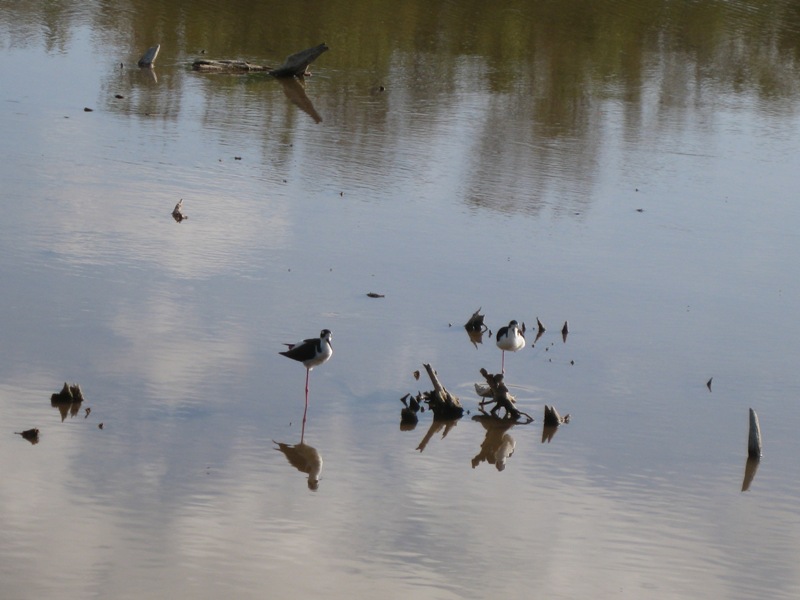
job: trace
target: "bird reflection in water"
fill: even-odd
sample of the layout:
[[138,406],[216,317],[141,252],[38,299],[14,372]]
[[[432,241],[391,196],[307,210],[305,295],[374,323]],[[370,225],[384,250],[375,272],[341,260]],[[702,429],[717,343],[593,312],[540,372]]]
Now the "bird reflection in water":
[[486,462],[495,466],[498,471],[504,471],[507,460],[513,455],[515,448],[515,439],[507,432],[516,424],[512,421],[499,419],[485,415],[476,415],[472,419],[480,422],[486,430],[485,438],[481,444],[480,451],[472,460],[472,467],[476,468],[481,462]]
[[306,406],[304,413],[301,432],[301,441],[297,444],[291,444],[272,441],[279,446],[275,449],[282,452],[285,456],[290,464],[299,471],[308,475],[308,488],[313,491],[317,491],[319,484],[323,463],[322,457],[317,449],[305,443],[304,438],[305,427],[308,407]]

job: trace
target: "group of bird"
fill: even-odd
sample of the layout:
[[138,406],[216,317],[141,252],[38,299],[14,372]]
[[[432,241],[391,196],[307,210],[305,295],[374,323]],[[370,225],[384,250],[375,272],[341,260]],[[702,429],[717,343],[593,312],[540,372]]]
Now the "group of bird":
[[[323,328],[318,338],[309,338],[295,344],[285,344],[289,348],[280,354],[303,364],[306,368],[305,399],[305,407],[308,408],[309,381],[310,371],[315,367],[321,365],[329,360],[333,353],[331,341],[332,337],[331,331]],[[496,335],[496,345],[502,351],[501,368],[504,374],[504,356],[506,351],[517,352],[525,346],[524,333],[516,320],[511,320],[508,325],[499,329]]]
[[[329,360],[333,353],[331,342],[332,337],[331,330],[323,329],[318,338],[310,338],[295,344],[285,344],[289,348],[279,354],[303,363],[307,371],[305,389],[305,407],[308,407],[309,380],[310,372],[313,368],[322,364]],[[504,365],[505,351],[516,352],[525,346],[524,330],[520,328],[518,321],[512,319],[508,325],[499,329],[496,335],[496,345],[502,351],[501,370],[505,374]],[[172,213],[173,218],[179,223],[189,217],[183,212],[183,198],[176,205]],[[473,318],[481,315],[476,312]]]

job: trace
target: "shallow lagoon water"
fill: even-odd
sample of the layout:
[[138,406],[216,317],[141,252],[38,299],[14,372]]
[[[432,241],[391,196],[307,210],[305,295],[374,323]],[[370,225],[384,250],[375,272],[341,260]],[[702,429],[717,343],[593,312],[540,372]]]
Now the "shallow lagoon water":
[[[345,20],[336,2],[309,12],[299,25],[268,2],[248,18],[233,7],[177,4],[174,14],[142,2],[22,7],[0,2],[0,124],[3,148],[0,235],[0,397],[8,433],[0,437],[5,478],[0,490],[0,590],[4,597],[404,597],[437,598],[488,597],[795,597],[798,591],[797,348],[797,204],[793,195],[799,146],[796,86],[797,21],[788,3],[774,2],[749,12],[734,4],[601,3],[605,9],[510,4],[488,14],[478,5],[365,6]],[[500,369],[500,354],[489,337],[474,347],[461,326],[480,305],[493,332],[512,318],[549,327],[534,347],[506,357],[507,381],[535,423],[510,429],[515,448],[502,471],[478,457],[487,431],[469,415],[417,449],[432,424],[427,412],[414,432],[399,430],[400,396],[428,386],[411,375],[428,361],[474,415],[479,368]],[[314,64],[304,92],[323,121],[316,123],[268,76],[203,76],[187,68],[196,55],[270,63],[323,40],[332,48]],[[325,328],[333,330],[335,356],[312,374],[310,408],[303,438],[324,460],[317,491],[275,446],[301,442],[304,369],[277,354],[283,345]],[[759,413],[766,451],[748,492],[743,492],[749,406]],[[48,399],[66,381],[79,381],[88,399],[75,415],[63,417]],[[542,443],[541,414],[545,403],[573,416],[549,442]],[[148,44],[163,43],[154,75],[133,66]],[[168,214],[181,197],[190,219],[177,225]],[[36,446],[12,434],[31,426],[42,430]]]

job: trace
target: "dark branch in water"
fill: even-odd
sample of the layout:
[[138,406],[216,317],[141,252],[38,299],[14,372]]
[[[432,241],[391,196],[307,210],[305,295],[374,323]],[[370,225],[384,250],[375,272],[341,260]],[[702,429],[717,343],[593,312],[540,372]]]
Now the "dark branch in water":
[[192,68],[197,71],[216,73],[232,73],[267,72],[276,78],[293,77],[301,77],[309,75],[308,68],[320,55],[329,49],[324,43],[288,56],[282,65],[274,68],[269,66],[257,65],[241,60],[219,60],[199,59],[193,62]]

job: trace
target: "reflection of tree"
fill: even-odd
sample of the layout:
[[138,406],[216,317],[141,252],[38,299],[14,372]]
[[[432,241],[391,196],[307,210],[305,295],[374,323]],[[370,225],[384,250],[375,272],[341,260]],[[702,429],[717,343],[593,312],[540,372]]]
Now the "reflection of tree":
[[[295,24],[274,20],[284,9],[275,1],[243,0],[233,8],[180,0],[169,2],[110,0],[78,12],[70,2],[12,3],[0,16],[0,31],[9,30],[10,44],[40,42],[50,51],[66,47],[79,26],[89,25],[103,54],[120,58],[109,63],[106,98],[121,92],[125,100],[108,106],[124,114],[175,118],[188,102],[181,101],[188,77],[193,77],[203,96],[202,120],[221,135],[262,137],[265,156],[277,157],[292,144],[298,110],[285,101],[275,103],[278,84],[262,77],[220,77],[199,79],[185,67],[202,49],[212,56],[277,63],[289,52],[323,40],[322,31],[339,33],[325,40],[332,47],[317,67],[326,75],[313,78],[315,104],[326,119],[348,135],[338,136],[335,154],[324,143],[305,150],[323,153],[330,172],[346,179],[353,164],[370,165],[376,188],[398,171],[428,176],[435,163],[425,151],[451,139],[453,166],[465,174],[463,193],[468,204],[497,210],[534,213],[548,206],[572,215],[589,202],[609,125],[607,105],[619,105],[627,141],[650,143],[660,128],[680,126],[688,112],[715,110],[721,95],[740,94],[763,99],[762,110],[796,111],[800,76],[800,9],[795,3],[766,1],[745,12],[734,3],[651,0],[623,3],[614,0],[517,3],[502,10],[494,3],[466,0],[455,5],[445,2],[334,1],[316,7]],[[138,79],[138,73],[116,73],[119,63],[133,64],[145,47],[161,43],[157,86]],[[375,83],[386,84],[386,93],[370,95]]]

